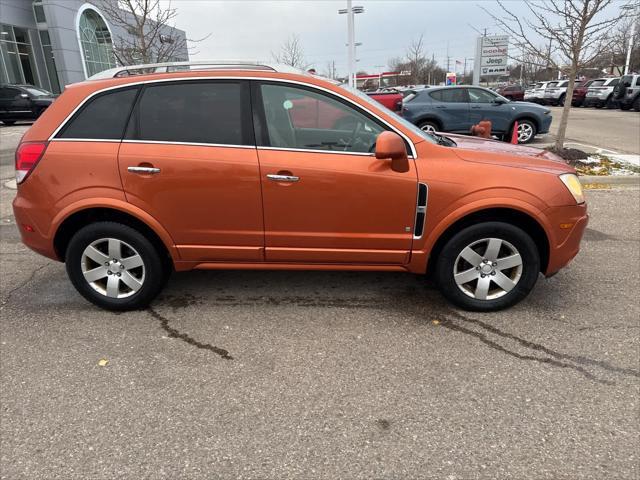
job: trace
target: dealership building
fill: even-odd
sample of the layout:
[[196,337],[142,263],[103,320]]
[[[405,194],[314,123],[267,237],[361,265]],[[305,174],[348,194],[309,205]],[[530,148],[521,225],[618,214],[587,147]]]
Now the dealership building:
[[[132,37],[127,28],[111,23],[101,7],[101,0],[0,0],[0,83],[19,84],[31,84],[58,94],[67,84],[79,82],[101,71],[117,66],[114,51],[114,42]],[[160,36],[161,41],[174,42],[178,38],[185,39],[185,31],[167,27]],[[188,53],[186,47],[174,55],[173,61],[188,60]]]

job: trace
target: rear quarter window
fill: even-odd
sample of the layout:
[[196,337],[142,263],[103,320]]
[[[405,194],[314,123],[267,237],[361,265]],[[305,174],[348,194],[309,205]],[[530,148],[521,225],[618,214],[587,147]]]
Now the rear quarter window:
[[73,116],[56,136],[56,138],[69,139],[101,139],[118,140],[122,139],[138,90],[137,86],[103,93],[88,100]]

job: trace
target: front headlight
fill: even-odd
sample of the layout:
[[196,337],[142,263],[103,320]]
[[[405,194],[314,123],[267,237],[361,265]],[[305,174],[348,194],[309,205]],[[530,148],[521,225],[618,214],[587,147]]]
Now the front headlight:
[[565,185],[569,191],[575,199],[577,204],[585,203],[585,200],[581,183],[577,176],[574,174],[568,173],[559,176],[560,179]]

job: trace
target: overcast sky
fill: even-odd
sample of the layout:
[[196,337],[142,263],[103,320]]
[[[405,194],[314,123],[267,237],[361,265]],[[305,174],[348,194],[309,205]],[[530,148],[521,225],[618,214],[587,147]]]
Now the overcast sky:
[[[334,61],[339,74],[346,73],[346,52],[347,22],[346,15],[338,15],[337,10],[346,6],[346,0],[173,0],[172,5],[178,10],[177,27],[186,30],[189,38],[201,38],[211,33],[209,38],[196,45],[192,59],[249,59],[272,60],[271,52],[276,52],[289,35],[298,34],[307,60],[320,72],[325,70],[327,62]],[[403,55],[412,39],[424,34],[425,50],[428,55],[434,54],[440,65],[446,67],[448,53],[453,70],[456,59],[462,63],[466,57],[470,69],[475,49],[474,41],[478,34],[473,28],[493,34],[501,34],[491,17],[484,12],[480,5],[499,13],[497,5],[492,1],[382,0],[354,0],[353,5],[364,5],[365,13],[356,15],[356,41],[364,44],[357,49],[358,69],[373,73],[387,70],[388,61],[391,57]],[[526,8],[522,2],[511,0],[506,2],[513,13],[526,14]]]

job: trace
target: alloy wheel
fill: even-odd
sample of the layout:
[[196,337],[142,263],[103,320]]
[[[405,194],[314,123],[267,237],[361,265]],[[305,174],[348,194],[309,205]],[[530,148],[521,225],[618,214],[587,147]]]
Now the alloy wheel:
[[130,244],[114,238],[102,238],[93,242],[84,249],[81,259],[82,274],[89,285],[97,292],[107,297],[114,298],[125,298],[137,293],[144,284],[145,276],[145,266],[142,257]]
[[518,139],[519,143],[525,143],[530,140],[533,135],[533,128],[530,124],[526,123],[519,123],[518,126]]
[[521,279],[523,268],[523,260],[517,249],[510,243],[505,240],[494,238],[484,238],[470,244],[463,249],[454,262],[453,274],[455,282],[460,290],[469,297],[479,300],[491,300],[499,298],[512,291]]
[[420,127],[421,129],[422,130],[429,133],[435,133],[436,131],[436,130],[432,124],[426,124]]

